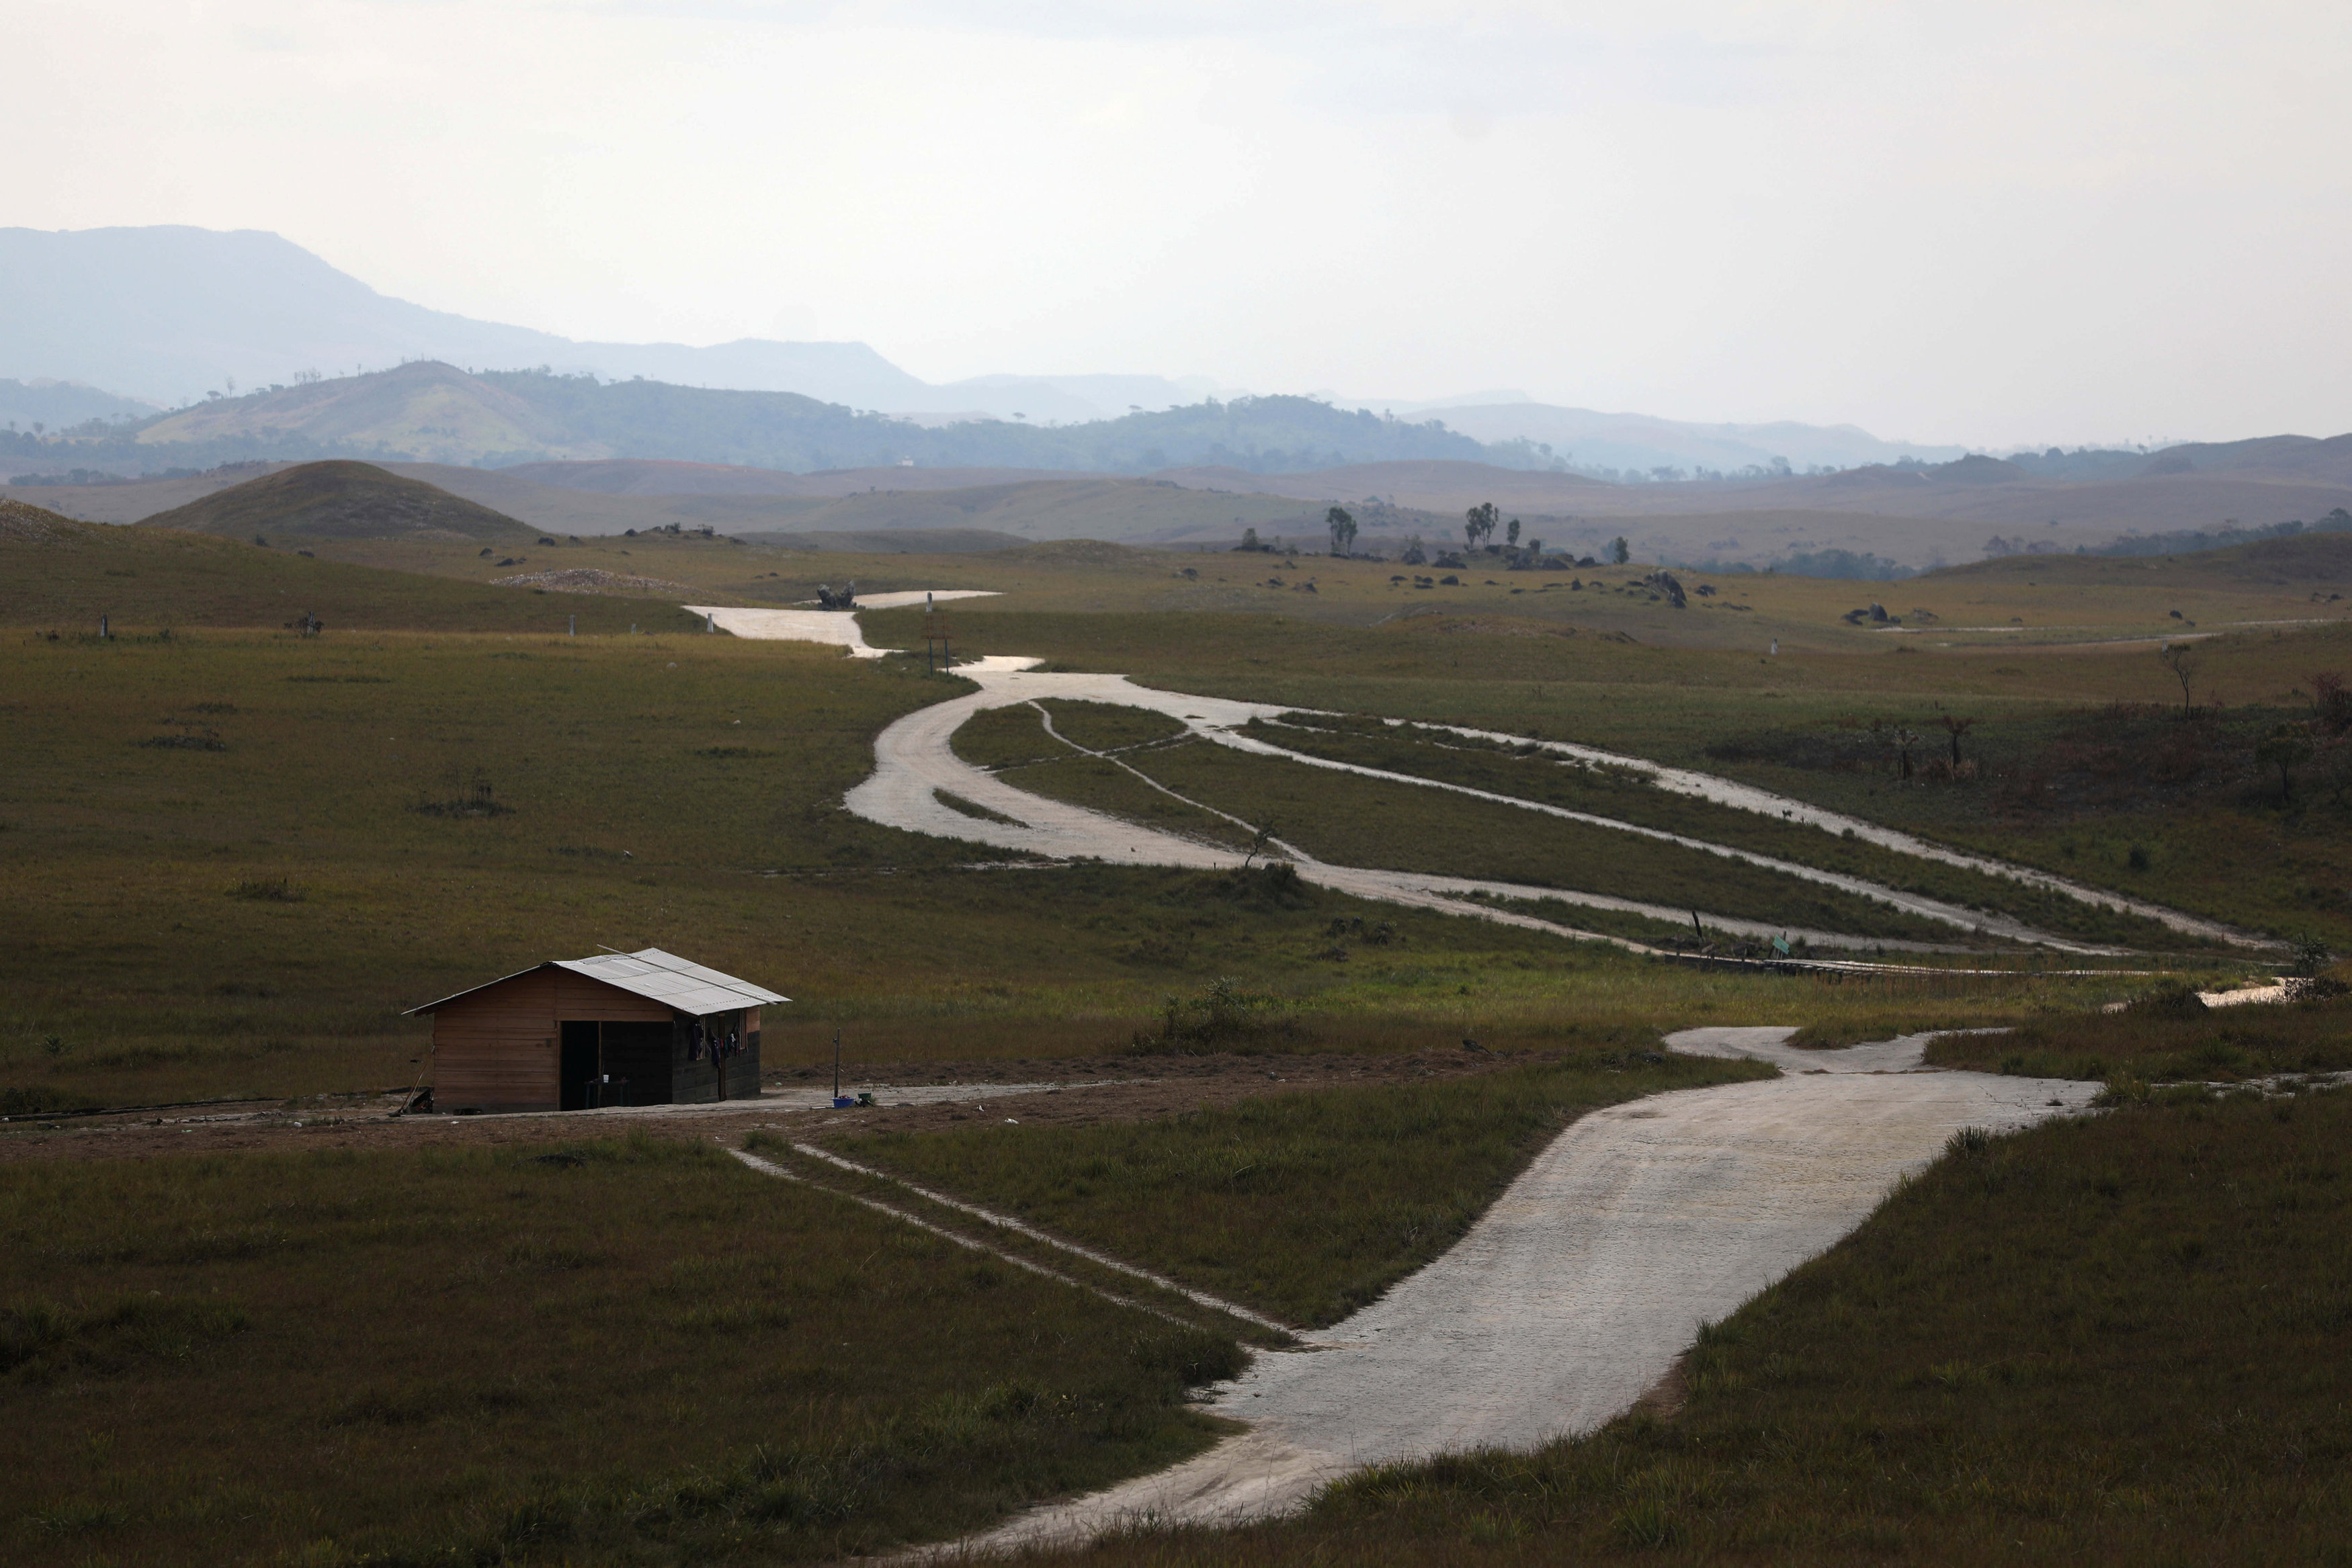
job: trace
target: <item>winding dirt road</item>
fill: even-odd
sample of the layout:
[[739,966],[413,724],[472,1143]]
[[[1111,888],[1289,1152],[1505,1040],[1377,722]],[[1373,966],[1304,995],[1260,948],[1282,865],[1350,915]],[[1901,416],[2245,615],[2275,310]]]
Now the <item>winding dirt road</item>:
[[[1129,823],[1097,811],[1029,793],[961,758],[952,750],[951,737],[971,716],[987,709],[1052,698],[1145,708],[1178,719],[1200,738],[1247,751],[1423,786],[1431,781],[1291,754],[1236,733],[1253,718],[1271,718],[1290,709],[1157,690],[1118,675],[1036,672],[1007,658],[959,668],[983,689],[908,714],[884,729],[876,740],[877,770],[845,797],[852,812],[885,825],[1060,859],[1088,858],[1117,863],[1223,868],[1237,863],[1231,849]],[[1704,895],[1657,904],[1578,891],[1390,870],[1334,865],[1285,846],[1303,879],[1356,896],[1492,920],[1577,939],[1603,941],[1642,954],[1660,951],[1640,943],[1468,902],[1473,892],[1521,900],[1538,898],[1633,913],[1680,925]],[[1761,864],[1794,878],[1853,892],[1963,930],[1982,929],[2076,954],[2114,954],[2116,949],[2077,944],[1984,914],[1804,866],[1499,796],[1485,797],[1525,809],[1562,815]],[[1717,929],[1750,937],[1801,936],[1816,946],[1940,950],[1934,946],[1710,915]],[[977,819],[940,801],[941,791],[972,802],[1012,821]]]
[[1861,1224],[1901,1176],[1931,1162],[1960,1127],[2009,1131],[2085,1106],[2095,1085],[1927,1070],[1920,1065],[1925,1036],[1828,1052],[1790,1050],[1787,1028],[1694,1029],[1667,1038],[1671,1050],[1769,1061],[1784,1068],[1779,1079],[1663,1094],[1589,1114],[1563,1132],[1452,1250],[1341,1324],[1301,1335],[1306,1350],[1260,1353],[1242,1378],[1219,1387],[1209,1408],[1251,1427],[1187,1463],[1087,1498],[1033,1511],[957,1548],[984,1552],[1076,1540],[1137,1522],[1225,1524],[1299,1509],[1318,1487],[1355,1469],[1482,1446],[1529,1449],[1555,1437],[1588,1432],[1627,1409],[1675,1364],[1703,1322],[1718,1320]]
[[[957,667],[982,689],[904,716],[877,737],[877,771],[845,798],[851,811],[885,825],[1059,859],[1209,868],[1233,864],[1231,850],[1021,791],[954,755],[950,737],[970,716],[984,709],[1053,697],[1145,708],[1180,720],[1196,738],[1250,753],[1415,787],[1443,789],[1717,855],[1875,901],[1951,927],[2082,956],[2119,956],[2126,949],[2073,941],[2011,919],[1839,873],[1651,828],[1444,782],[1313,757],[1241,733],[1253,720],[1277,721],[1292,708],[1157,690],[1113,674],[1040,672],[1032,659],[995,656]],[[1969,855],[1727,780],[1567,743],[1546,743],[1547,751],[1568,759],[1633,768],[1667,790],[1865,837],[1875,843],[2158,919],[2174,929],[2248,946],[2261,940],[2225,925],[1979,856]],[[1660,904],[1578,891],[1328,864],[1284,844],[1303,878],[1358,896],[1472,916],[1652,955],[1661,951],[1645,944],[1470,902],[1473,894],[1516,899],[1541,898],[1680,923],[1704,899],[1687,896]],[[692,607],[739,637],[833,642],[857,656],[875,656],[854,616],[824,611]],[[1716,915],[1717,929],[1742,937],[1800,937],[1815,946],[1932,951],[1962,949],[1811,930]],[[977,590],[877,595],[871,606],[982,596]],[[942,792],[978,805],[1004,821],[977,817],[941,802]],[[1456,727],[1423,727],[1465,737],[1516,741],[1518,737]]]

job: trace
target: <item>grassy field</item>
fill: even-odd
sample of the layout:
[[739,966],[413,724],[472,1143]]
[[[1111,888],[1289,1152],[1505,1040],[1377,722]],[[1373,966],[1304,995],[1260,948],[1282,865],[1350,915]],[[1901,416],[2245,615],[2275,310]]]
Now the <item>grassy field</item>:
[[1764,814],[1717,805],[1658,789],[1633,770],[1564,763],[1532,751],[1520,753],[1415,727],[1392,727],[1297,716],[1284,724],[1252,723],[1251,737],[1307,755],[1437,780],[1646,826],[1878,883],[1891,888],[2009,915],[2053,934],[2161,950],[2183,942],[2160,925],[1992,876],[1886,850],[1860,840]]
[[1589,1030],[1565,1025],[1543,1060],[1450,1082],[1269,1096],[1229,1109],[1202,1110],[1137,1126],[1027,1127],[1013,1125],[836,1140],[842,1153],[964,1198],[985,1203],[1306,1328],[1337,1322],[1453,1244],[1542,1145],[1584,1111],[1662,1091],[1774,1075],[1758,1063],[1663,1056],[1638,1030]]
[[16,1563],[804,1561],[971,1529],[1031,1498],[1097,1485],[1194,1452],[1213,1433],[1178,1404],[1185,1383],[1238,1367],[1231,1341],[1170,1326],[970,1253],[827,1196],[751,1172],[707,1144],[638,1139],[562,1145],[15,1165],[0,1188],[0,1426],[18,1436],[0,1517],[0,1555]]
[[[383,1089],[415,1082],[428,1032],[403,1009],[551,956],[660,944],[799,998],[768,1024],[767,1061],[782,1071],[817,1058],[835,1026],[848,1026],[853,1062],[1044,1058],[1121,1048],[1166,994],[1226,973],[1302,1003],[1320,1041],[1406,1047],[1459,1036],[1457,993],[1470,987],[1495,1028],[1542,1030],[1570,1002],[1617,1020],[1704,1014],[1736,996],[1510,929],[1307,893],[1272,898],[1213,874],[1087,867],[1033,873],[959,871],[963,847],[872,827],[839,810],[839,793],[870,767],[869,736],[900,712],[962,688],[896,661],[846,661],[824,650],[713,637],[528,639],[450,634],[320,638],[212,632],[161,642],[0,644],[0,679],[21,748],[0,785],[0,867],[11,969],[0,1016],[0,1088],[21,1092],[20,1108]],[[1329,934],[1350,920],[1392,923],[1397,940],[1375,950]]]
[[2038,1077],[2111,1081],[2118,1085],[2183,1081],[2225,1082],[2269,1075],[2341,1071],[2352,1068],[2352,1002],[2339,998],[2284,1004],[2243,1004],[2202,1011],[2184,1005],[2178,995],[2159,992],[2115,1013],[2065,1014],[2028,1019],[2006,1034],[1945,1035],[1928,1042],[1927,1060],[1937,1065]]
[[1707,852],[1479,800],[1263,758],[1207,743],[1195,743],[1130,759],[1131,765],[1181,795],[1265,827],[1316,858],[1341,865],[1376,866],[1586,891],[1796,926],[1917,940],[1963,942],[1967,933],[1853,894]]
[[1233,1531],[1147,1531],[1081,1552],[1028,1556],[1110,1568],[1276,1563],[1506,1564],[1567,1562],[2342,1562],[2352,1498],[2342,1460],[2352,1452],[2352,1374],[2341,1351],[2352,1311],[2343,1282],[2352,1270],[2352,1092],[2255,1097],[2148,1105],[2004,1137],[1956,1139],[1955,1155],[1901,1188],[1861,1230],[1700,1336],[1666,1405],[1528,1455],[1479,1453],[1370,1472],[1334,1487],[1303,1520]]
[[[1137,672],[1158,686],[1297,707],[1459,724],[1599,746],[1739,779],[1866,818],[2289,937],[2313,935],[2352,949],[2352,825],[2327,779],[2308,777],[2292,805],[2254,764],[2255,743],[2280,724],[2309,721],[2314,673],[2352,669],[2352,631],[2336,626],[2231,633],[2205,643],[2196,723],[2175,726],[2164,713],[2180,691],[2155,656],[2155,643],[1927,648],[1843,632],[1817,645],[1791,632],[1778,659],[1684,643],[1655,646],[1546,631],[1542,622],[1477,616],[1428,617],[1361,627],[1286,614],[1050,614],[989,609],[991,647],[1038,654],[1063,667]],[[1972,775],[1950,779],[1923,766],[1906,782],[1885,737],[1902,729],[1921,736],[1915,764],[1948,755],[1943,716],[1976,720],[1962,743]],[[889,635],[898,612],[867,616],[871,634]]]
[[0,626],[94,640],[103,615],[117,636],[152,637],[166,629],[280,627],[312,614],[338,639],[356,632],[419,631],[564,633],[575,620],[583,634],[686,632],[699,627],[699,619],[659,600],[498,588],[316,558],[297,550],[191,533],[68,522],[16,503],[0,503]]

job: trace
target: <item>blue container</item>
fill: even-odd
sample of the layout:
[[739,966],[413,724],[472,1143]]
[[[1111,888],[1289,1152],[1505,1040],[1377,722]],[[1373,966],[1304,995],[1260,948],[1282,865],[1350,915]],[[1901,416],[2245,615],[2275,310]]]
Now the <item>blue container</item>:
[[855,1098],[845,1096],[835,1096],[832,1102],[832,1107],[835,1109],[844,1109],[854,1108],[857,1105],[857,1102]]

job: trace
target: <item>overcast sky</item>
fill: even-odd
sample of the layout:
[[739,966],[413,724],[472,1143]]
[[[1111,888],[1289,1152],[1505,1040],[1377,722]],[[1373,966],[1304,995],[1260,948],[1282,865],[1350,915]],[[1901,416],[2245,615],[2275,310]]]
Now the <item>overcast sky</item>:
[[1478,4],[1208,0],[866,5],[575,0],[11,0],[0,12],[12,143],[0,172],[0,223],[50,229],[169,223],[274,230],[391,295],[478,317],[599,340],[858,339],[934,382],[989,371],[1199,374],[1253,390],[1408,399],[1513,387],[1550,402],[1695,419],[1853,422],[1885,436],[1990,444],[2352,431],[2352,5],[2328,4]]

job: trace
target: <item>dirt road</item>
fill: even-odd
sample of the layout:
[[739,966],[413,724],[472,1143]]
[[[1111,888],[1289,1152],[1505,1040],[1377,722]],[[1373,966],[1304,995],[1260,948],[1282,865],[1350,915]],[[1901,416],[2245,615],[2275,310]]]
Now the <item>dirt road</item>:
[[1349,1320],[1305,1335],[1306,1351],[1261,1353],[1244,1376],[1218,1389],[1211,1408],[1252,1427],[1190,1462],[1086,1499],[1029,1513],[964,1546],[986,1550],[1080,1538],[1139,1520],[1219,1524],[1296,1510],[1323,1483],[1360,1467],[1486,1445],[1527,1449],[1554,1437],[1588,1431],[1627,1409],[1680,1357],[1702,1322],[1718,1319],[1861,1224],[1901,1175],[1930,1162],[1961,1126],[2011,1130],[2085,1105],[2096,1085],[1922,1070],[1923,1037],[1826,1053],[1786,1048],[1787,1028],[1690,1030],[1667,1040],[1677,1051],[1775,1061],[1787,1077],[1666,1094],[1591,1113],[1562,1133],[1454,1249]]
[[[1368,771],[1286,753],[1236,733],[1253,718],[1271,717],[1285,710],[1270,706],[1154,690],[1118,675],[1037,672],[1007,661],[962,670],[983,689],[905,715],[876,737],[877,770],[845,798],[852,812],[885,825],[1059,859],[1087,858],[1117,863],[1216,868],[1234,866],[1241,859],[1231,849],[1129,823],[1098,811],[1031,794],[962,759],[952,750],[951,737],[973,714],[1047,697],[1145,708],[1176,718],[1203,740],[1318,766]],[[1304,879],[1355,896],[1497,921],[1576,939],[1603,941],[1641,954],[1657,951],[1646,945],[1467,902],[1472,892],[1518,899],[1543,897],[1584,906],[1632,912],[1679,925],[1690,915],[1689,904],[1660,904],[1576,891],[1323,862],[1293,848],[1287,852]],[[1666,838],[1693,848],[1761,863],[1794,878],[1855,892],[1962,930],[1980,928],[2071,952],[2107,953],[1970,910],[1808,867],[1502,797],[1488,798],[1534,811],[1576,816],[1597,826]],[[1748,937],[1784,936],[1828,947],[1935,947],[1710,915],[1717,930]],[[1010,821],[985,821],[943,804],[941,791],[962,799]]]

